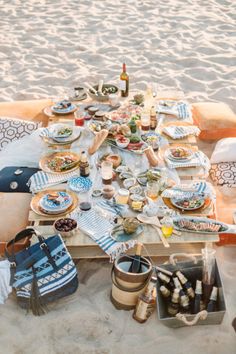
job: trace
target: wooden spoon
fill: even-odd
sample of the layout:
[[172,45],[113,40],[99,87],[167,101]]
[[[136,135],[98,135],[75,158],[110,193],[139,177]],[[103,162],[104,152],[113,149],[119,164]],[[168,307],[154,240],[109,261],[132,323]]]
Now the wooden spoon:
[[[158,217],[155,216],[149,217],[145,215],[138,215],[141,216],[144,220],[144,218],[146,219],[148,223],[155,225],[160,228],[161,228],[161,225],[159,220]],[[178,236],[181,236],[181,232],[176,230],[177,229],[173,229],[172,233]]]
[[[144,215],[139,215],[138,214],[137,219],[143,223],[149,224],[155,228],[158,233],[159,236],[165,248],[171,247],[170,246],[168,242],[164,236],[158,225],[159,225],[159,221],[157,221],[156,217],[152,217],[148,217]],[[153,219],[155,218],[155,222]]]

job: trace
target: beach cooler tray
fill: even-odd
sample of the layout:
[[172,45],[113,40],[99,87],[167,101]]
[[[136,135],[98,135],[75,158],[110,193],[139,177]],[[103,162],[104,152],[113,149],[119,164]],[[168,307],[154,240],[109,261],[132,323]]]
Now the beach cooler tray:
[[[202,325],[214,325],[219,324],[222,322],[226,309],[223,287],[219,270],[218,266],[216,261],[216,285],[218,288],[218,296],[217,305],[218,311],[209,313],[202,311],[197,314],[177,314],[178,317],[172,317],[167,313],[166,300],[162,296],[159,290],[160,286],[162,285],[159,279],[157,279],[157,307],[158,317],[159,321],[168,327],[173,328],[177,328],[185,326]],[[202,271],[203,263],[201,259],[197,259],[195,256],[186,254],[174,254],[170,256],[169,261],[170,264],[165,264],[161,265],[162,268],[172,272],[176,270],[183,271],[184,274],[189,280],[193,285],[194,289],[196,280],[202,278]],[[176,257],[188,257],[190,259],[186,261],[176,262]]]

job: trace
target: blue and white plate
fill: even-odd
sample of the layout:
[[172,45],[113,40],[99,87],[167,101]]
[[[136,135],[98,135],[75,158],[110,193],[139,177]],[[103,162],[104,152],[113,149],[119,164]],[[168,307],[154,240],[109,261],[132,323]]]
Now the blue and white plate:
[[77,106],[75,104],[71,103],[72,104],[68,107],[64,108],[59,108],[60,102],[58,102],[58,104],[51,106],[51,109],[53,113],[60,114],[68,114],[74,112],[76,109],[77,111]]
[[57,214],[65,212],[72,204],[73,201],[71,196],[67,193],[62,191],[57,192],[58,195],[57,202],[48,198],[51,196],[48,194],[44,195],[39,202],[40,207],[47,213],[52,214]]
[[77,176],[70,178],[68,181],[68,187],[73,191],[79,193],[87,192],[91,187],[92,186],[92,182],[89,178],[85,177],[78,177]]
[[110,234],[110,235],[115,241],[120,242],[125,242],[131,239],[135,239],[142,233],[144,228],[143,225],[139,225],[136,231],[130,234],[126,233],[121,225],[118,225],[114,227]]

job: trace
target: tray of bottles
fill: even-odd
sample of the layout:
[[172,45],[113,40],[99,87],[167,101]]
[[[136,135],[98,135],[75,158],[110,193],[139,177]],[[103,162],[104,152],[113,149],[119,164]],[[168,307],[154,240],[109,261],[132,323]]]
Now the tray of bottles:
[[202,325],[216,325],[222,322],[226,309],[225,300],[222,282],[217,262],[217,260],[215,266],[215,284],[207,285],[202,282],[202,277],[203,263],[202,259],[195,258],[195,261],[191,260],[178,262],[175,265],[171,264],[164,264],[160,266],[163,270],[162,272],[157,272],[157,306],[158,318],[165,326],[173,328],[177,328],[185,326]]

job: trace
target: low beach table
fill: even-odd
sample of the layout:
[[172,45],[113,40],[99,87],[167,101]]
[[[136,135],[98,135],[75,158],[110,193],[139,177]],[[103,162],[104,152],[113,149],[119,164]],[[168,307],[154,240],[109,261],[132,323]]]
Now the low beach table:
[[[174,253],[187,253],[196,254],[201,253],[201,249],[205,247],[205,243],[210,243],[219,242],[219,234],[214,234],[210,235],[187,232],[182,232],[181,236],[172,235],[168,240],[170,247],[166,249],[163,245],[156,230],[147,224],[144,229],[143,233],[136,239],[144,244],[143,255],[149,255],[153,257],[163,257],[168,256]],[[79,230],[77,232],[74,236],[64,239],[66,245],[73,259],[84,258],[88,259],[97,258],[109,258],[94,241],[90,237]],[[53,227],[53,223],[58,217],[51,218],[47,216],[43,217],[36,214],[32,211],[29,212],[29,224],[41,233],[44,237],[50,236],[55,234],[55,231]],[[134,253],[134,249],[130,249],[127,253],[132,254]]]

